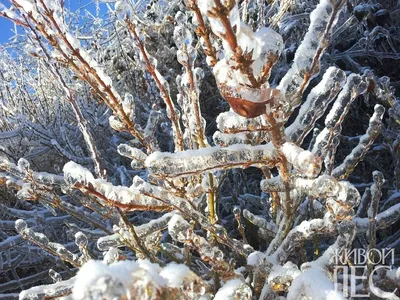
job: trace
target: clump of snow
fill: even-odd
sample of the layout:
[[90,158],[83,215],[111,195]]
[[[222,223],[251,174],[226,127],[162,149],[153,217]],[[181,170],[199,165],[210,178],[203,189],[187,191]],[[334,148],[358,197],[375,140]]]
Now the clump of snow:
[[252,293],[250,287],[245,284],[242,280],[238,279],[234,279],[227,281],[218,291],[215,296],[214,300],[245,299],[251,299]]
[[262,252],[258,251],[255,251],[250,254],[247,259],[247,264],[251,266],[257,266],[261,264],[263,264],[266,259],[266,255]]
[[133,285],[141,287],[145,290],[149,284],[156,288],[160,288],[166,284],[166,280],[158,274],[162,269],[156,264],[151,263],[147,260],[129,261],[118,261],[108,266],[104,263],[100,261],[91,260],[84,264],[78,272],[73,290],[73,295],[74,299],[88,299],[92,294],[92,296],[97,294],[95,293],[101,291],[103,296],[107,291],[108,295],[116,286],[120,288],[117,292],[130,298],[130,289]]
[[301,274],[301,272],[297,266],[293,263],[289,261],[290,262],[286,262],[282,267],[278,264],[274,265],[269,275],[268,279],[268,283],[274,282],[277,281],[282,282],[286,282],[290,283],[290,282]]
[[294,279],[289,289],[287,296],[287,300],[297,300],[301,299],[308,300],[316,299],[333,300],[338,300],[345,299],[341,291],[336,291],[333,283],[327,276],[325,272],[322,268],[314,267],[305,271],[300,275]]
[[94,184],[94,178],[92,174],[86,169],[80,165],[72,161],[71,161],[64,165],[64,166],[63,170],[66,183],[72,185],[78,182],[86,184],[90,183]]
[[169,288],[170,287],[179,288],[184,285],[183,284],[185,280],[185,279],[191,281],[190,279],[194,277],[195,276],[193,272],[185,265],[181,264],[171,263],[164,267],[160,273],[160,276],[167,280]]

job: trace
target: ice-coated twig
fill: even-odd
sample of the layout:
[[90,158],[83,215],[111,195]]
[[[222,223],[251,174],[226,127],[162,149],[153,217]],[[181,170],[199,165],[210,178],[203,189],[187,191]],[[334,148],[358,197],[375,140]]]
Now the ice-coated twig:
[[221,113],[216,119],[218,130],[225,134],[245,133],[258,131],[269,132],[271,129],[271,125],[267,123],[267,121],[262,116],[254,118],[246,118],[239,115],[232,110],[230,111]]
[[50,242],[48,238],[44,234],[36,232],[29,228],[24,220],[19,219],[15,223],[15,228],[20,235],[24,238],[27,239],[52,254],[59,257],[63,260],[68,262],[75,267],[80,267],[81,263],[79,260],[78,256],[74,254],[68,250],[63,245],[56,243]]
[[213,136],[213,140],[216,145],[223,147],[227,147],[236,144],[245,144],[256,145],[260,144],[265,141],[269,143],[270,139],[268,132],[258,132],[260,131],[252,132],[248,131],[248,132],[237,133],[233,134],[229,134],[221,133],[220,131],[216,131]]
[[201,5],[200,9],[202,13],[210,19],[211,28],[215,34],[220,36],[224,41],[226,43],[225,50],[232,55],[232,57],[241,73],[245,76],[252,87],[258,87],[260,86],[252,71],[251,65],[253,62],[250,55],[246,53],[246,49],[242,49],[238,42],[234,27],[238,29],[237,27],[240,26],[240,19],[239,12],[236,1],[230,1],[226,3],[222,2],[219,0],[214,0],[213,3],[205,3]]
[[320,158],[314,155],[309,151],[305,150],[294,144],[289,142],[285,142],[280,149],[288,162],[292,164],[293,166],[299,173],[308,177],[316,177],[320,173],[321,167],[321,162]]
[[74,277],[67,280],[54,283],[54,284],[45,285],[41,285],[22,291],[19,296],[19,299],[23,300],[38,299],[53,299],[62,297],[70,295],[72,293],[72,289],[75,282],[76,277]]
[[20,13],[21,17],[32,31],[39,31],[52,47],[57,50],[52,53],[54,59],[68,64],[71,69],[76,73],[78,77],[86,81],[93,89],[96,95],[104,101],[109,106],[125,125],[127,130],[140,141],[143,145],[147,146],[144,140],[143,134],[138,129],[123,109],[121,97],[112,85],[112,81],[110,77],[106,75],[95,60],[80,46],[80,42],[69,33],[64,23],[57,14],[59,4],[51,3],[40,0],[35,2],[35,5],[32,4],[26,5],[26,1],[16,0],[13,3]]
[[133,36],[136,44],[141,54],[141,58],[142,58],[148,71],[153,78],[157,86],[164,101],[168,108],[168,116],[172,122],[175,136],[174,140],[175,144],[176,151],[183,151],[184,149],[182,130],[179,121],[179,117],[177,113],[176,114],[176,109],[171,97],[167,81],[161,75],[157,70],[155,65],[151,62],[151,58],[138,34],[137,29],[135,24],[133,24],[129,18],[125,18],[125,22],[130,32]]
[[101,251],[107,251],[112,248],[117,248],[125,246],[125,245],[124,241],[120,238],[120,234],[118,233],[113,234],[101,237],[97,240],[97,248]]
[[360,137],[359,143],[352,151],[344,160],[343,163],[336,167],[332,172],[332,176],[333,176],[341,180],[347,178],[354,170],[357,164],[364,158],[377,136],[379,135],[382,124],[382,120],[385,110],[382,105],[377,104],[374,109],[374,113],[369,122],[369,126],[365,134]]
[[[148,223],[139,226],[135,226],[135,230],[139,238],[142,239],[149,235],[162,230],[166,229],[169,221],[175,213],[173,212],[164,214],[164,215],[157,219],[152,220]],[[98,239],[97,244],[98,249],[104,251],[108,250],[110,248],[116,248],[124,246],[124,241],[121,240],[119,234],[112,234],[114,235],[105,236]]]
[[63,156],[64,156],[70,160],[74,161],[80,164],[88,164],[92,163],[92,158],[90,157],[79,157],[69,152],[59,144],[57,140],[53,139],[52,138],[51,143]]
[[118,147],[118,153],[121,155],[129,158],[132,159],[131,166],[133,169],[142,168],[144,167],[144,163],[147,157],[145,153],[138,149],[130,146],[126,144],[120,144]]
[[174,195],[163,188],[151,184],[145,181],[139,176],[134,177],[132,186],[142,195],[153,199],[179,211],[183,214],[199,222],[202,226],[204,225],[206,229],[212,229],[206,217],[202,214],[193,209],[190,203],[185,199]]
[[[318,198],[337,197],[342,189],[346,183],[340,182],[333,177],[328,175],[321,175],[314,179],[307,179],[299,177],[294,175],[289,177],[289,185],[290,189],[296,190],[298,194],[306,195],[311,197]],[[285,186],[283,181],[281,177],[273,177],[275,178],[262,180],[260,184],[261,189],[266,192],[285,192]]]
[[325,73],[321,81],[308,94],[306,102],[302,104],[298,115],[295,120],[290,126],[286,128],[285,133],[289,140],[298,145],[301,145],[304,139],[313,128],[316,122],[325,112],[328,106],[337,95],[345,82],[346,77],[345,72],[335,67],[329,67]]
[[144,133],[145,139],[149,141],[150,144],[152,144],[152,147],[155,151],[159,149],[159,147],[156,139],[155,138],[155,134],[160,121],[162,117],[162,113],[158,111],[153,108],[150,112],[149,115],[146,125],[143,131]]
[[[17,235],[15,236],[11,236],[1,242],[0,243],[0,251],[3,252],[4,252],[24,242],[24,240],[22,236],[21,235]],[[14,228],[15,226],[15,222],[13,222],[14,224]]]
[[[378,209],[380,198],[381,200],[382,193],[381,189],[384,182],[384,178],[382,173],[378,171],[373,171],[373,177],[374,183],[371,187],[371,200],[369,208],[367,213],[369,221],[369,229],[367,233],[369,240],[369,249],[375,249],[376,243],[377,218]],[[373,269],[374,263],[374,251],[369,251],[369,256],[367,262],[367,277],[369,278]],[[364,284],[367,285],[367,283]]]
[[[102,230],[97,228],[95,229],[91,229],[83,228],[79,227],[76,223],[69,222],[65,222],[65,224],[68,228],[68,233],[72,235],[74,235],[78,232],[80,231],[84,233],[87,237],[89,241],[97,240],[99,238],[105,235],[105,232]],[[112,231],[108,231],[107,233],[111,234]]]
[[[333,266],[338,266],[339,263],[337,257],[338,250],[343,251],[350,248],[356,233],[354,224],[350,221],[346,221],[338,224],[338,236],[334,244],[329,247],[324,253],[323,255],[314,261],[305,263],[301,265],[302,273],[299,275],[295,273],[296,275],[290,285],[286,299],[293,300],[298,298],[299,294],[304,295],[304,297],[322,299],[326,298],[327,294],[334,299],[342,299],[342,292],[338,291],[331,280],[333,274],[332,273]],[[316,287],[310,286],[310,280],[312,283],[315,279],[320,284],[325,284],[323,289]]]
[[216,50],[211,41],[210,35],[210,31],[206,24],[199,8],[197,2],[203,0],[189,0],[186,4],[187,8],[191,10],[195,13],[198,26],[196,30],[196,34],[201,37],[202,40],[204,45],[203,47],[204,51],[208,58],[207,60],[208,64],[212,67],[216,64],[217,60],[216,54]]
[[75,234],[75,244],[78,246],[79,250],[82,254],[82,255],[80,258],[81,263],[83,264],[89,260],[91,259],[88,248],[87,249],[88,243],[88,239],[86,235],[82,232],[80,231]]
[[60,209],[66,212],[77,220],[87,222],[88,224],[92,224],[95,227],[100,229],[104,232],[106,233],[110,233],[111,232],[101,220],[84,210],[77,206],[73,205],[66,200],[62,200],[64,199],[62,198],[58,200],[60,201],[56,201],[55,205]]
[[199,145],[202,149],[208,145],[205,135],[205,121],[201,115],[200,104],[199,100],[200,94],[200,89],[201,81],[204,76],[204,71],[200,68],[195,68],[195,61],[197,57],[196,49],[192,46],[193,38],[191,32],[186,28],[187,24],[187,18],[182,12],[178,12],[175,17],[177,24],[174,31],[174,37],[175,43],[178,47],[177,56],[179,62],[184,68],[184,73],[176,78],[179,92],[178,99],[180,106],[181,106],[186,129],[189,133],[190,137],[194,139],[194,143]]
[[18,130],[6,131],[0,132],[0,140],[10,139],[11,138],[19,136],[21,134],[21,130],[20,129],[16,129]]
[[331,32],[335,24],[340,11],[345,1],[341,0],[335,1],[325,0],[321,0],[310,16],[310,23],[309,28],[302,42],[296,52],[292,67],[286,74],[278,86],[281,93],[290,104],[291,111],[301,103],[301,97],[311,78],[318,74],[320,67],[320,60],[324,51],[329,44]]
[[184,176],[185,177],[196,174],[200,174],[207,171],[212,171],[235,168],[246,168],[250,166],[263,166],[274,167],[278,159],[277,153],[273,146],[269,145],[252,146],[246,145],[235,145],[225,148],[216,146],[214,147],[196,150],[190,150],[180,153],[165,153],[155,152],[146,159],[146,167],[151,175],[158,178],[163,178]]
[[176,241],[187,244],[191,247],[194,247],[199,253],[202,259],[203,260],[211,264],[216,272],[224,278],[232,276],[233,271],[231,266],[224,260],[224,255],[222,251],[216,247],[213,247],[205,238],[200,236],[195,233],[191,225],[184,219],[179,214],[175,214],[169,222],[168,227],[168,231],[171,237]]
[[[204,71],[200,68],[194,69],[195,60],[197,55],[196,50],[192,45],[192,34],[186,27],[187,20],[183,13],[178,12],[175,17],[177,24],[174,31],[174,40],[179,49],[177,53],[178,62],[184,67],[185,73],[177,78],[178,89],[180,93],[178,97],[183,114],[183,118],[186,128],[184,135],[188,136],[190,142],[189,149],[205,148],[209,146],[205,133],[205,121],[201,115],[199,99],[200,95],[200,87],[201,81],[204,76]],[[212,223],[216,222],[215,205],[215,193],[214,178],[212,174],[208,172],[207,176],[209,185],[207,192],[209,216]]]
[[142,258],[147,258],[151,260],[149,261],[155,262],[156,260],[154,256],[152,255],[147,247],[139,237],[136,232],[136,229],[125,214],[119,210],[116,211],[119,217],[119,226],[115,228],[119,233],[124,232],[128,233],[128,235],[121,234],[120,237],[130,249],[135,251],[138,256]]
[[270,235],[273,236],[277,233],[278,229],[276,225],[272,221],[268,221],[265,219],[259,216],[257,216],[251,213],[249,210],[245,209],[243,211],[243,216],[253,224],[262,229],[264,229],[269,232]]
[[133,186],[143,195],[154,198],[156,200],[162,202],[178,211],[187,218],[196,221],[202,228],[215,235],[218,241],[230,247],[234,252],[247,257],[251,247],[247,244],[245,248],[242,242],[229,238],[225,230],[219,226],[215,225],[213,226],[207,218],[201,213],[193,208],[193,207],[186,199],[178,197],[160,187],[152,185],[137,176],[133,179]]
[[137,192],[134,188],[130,188],[121,186],[113,186],[112,183],[99,179],[94,179],[93,175],[88,170],[73,162],[69,162],[64,167],[64,172],[65,182],[71,187],[76,188],[87,194],[95,197],[102,201],[105,205],[115,206],[127,211],[138,210],[168,210],[168,207],[157,201],[152,198],[144,196]]
[[356,216],[362,218],[366,216],[367,210],[370,205],[370,202],[372,198],[371,189],[368,187],[367,187],[364,192],[361,199],[360,204],[357,210],[356,215]]
[[328,269],[332,269],[332,266],[338,265],[337,249],[342,251],[349,248],[354,240],[356,233],[356,228],[355,224],[351,221],[344,221],[338,224],[338,236],[334,244],[328,247],[322,255],[317,259],[309,264],[312,266],[320,266]]
[[315,219],[308,221],[304,221],[299,225],[292,229],[282,243],[278,248],[272,255],[272,259],[282,264],[286,261],[290,254],[304,241],[312,238],[316,234],[322,234],[329,235],[334,234],[338,231],[332,219],[332,215],[330,213],[326,213],[323,219]]
[[359,95],[366,92],[368,84],[360,75],[352,74],[347,77],[346,83],[338,96],[325,120],[325,127],[316,138],[316,140],[312,152],[320,157],[324,157],[328,151],[334,137],[338,135],[341,131],[341,125],[349,110],[350,106]]
[[[397,222],[400,218],[400,203],[398,203],[383,211],[377,214],[375,219],[376,221],[376,229],[379,230],[384,229],[388,227]],[[366,218],[355,217],[353,220],[357,226],[357,232],[360,233],[364,233],[368,231],[369,227],[369,220],[370,219]]]
[[361,76],[356,74],[352,74],[347,77],[346,83],[341,91],[338,96],[325,120],[325,126],[329,129],[334,128],[341,124],[343,120],[347,114],[352,103],[356,98],[358,96],[366,92],[368,87],[368,82]]
[[[359,203],[360,199],[360,195],[356,188],[346,181],[337,181],[334,177],[327,175],[322,175],[314,179],[306,179],[294,176],[290,176],[288,183],[290,190],[296,190],[297,196],[306,196],[314,198],[327,199],[327,205],[332,211],[335,216],[340,217],[348,216],[352,212],[352,208],[356,207]],[[261,181],[261,189],[267,192],[284,192],[286,188],[283,181],[279,176],[274,178]]]
[[94,140],[92,133],[90,132],[87,120],[85,119],[79,106],[76,100],[76,97],[68,86],[60,71],[55,65],[54,61],[42,43],[40,38],[36,31],[32,30],[35,35],[35,37],[45,55],[47,65],[50,70],[55,76],[58,81],[61,85],[64,91],[66,98],[66,100],[70,103],[75,114],[79,129],[82,133],[84,140],[91,155],[95,168],[95,173],[101,178],[106,178],[105,170],[103,168],[101,161],[100,155]]
[[[45,172],[36,172],[29,169],[29,176],[36,182],[47,186],[52,185],[56,185],[60,186],[64,184],[64,180],[62,176],[57,175]],[[0,157],[0,169],[5,171],[18,178],[23,179],[27,177],[25,171],[4,157]]]
[[11,290],[16,290],[24,286],[27,286],[32,285],[38,282],[44,280],[42,279],[49,275],[47,270],[22,278],[20,278],[13,280],[11,280],[7,282],[0,285],[0,293],[4,293]]
[[[88,149],[91,155],[91,157],[94,163],[96,175],[100,178],[107,178],[105,170],[102,165],[100,155],[94,140],[93,135],[90,131],[87,120],[85,119],[79,106],[75,98],[72,94],[68,88],[65,83],[64,83],[67,94],[67,99],[71,104],[75,113],[79,127],[81,131]],[[64,82],[60,74],[60,81]],[[56,68],[53,69],[57,70]]]
[[6,263],[3,263],[2,261],[2,271],[5,272],[12,270],[13,270],[18,267],[22,267],[21,261],[22,263],[27,257],[27,255],[25,254],[19,254],[14,258]]

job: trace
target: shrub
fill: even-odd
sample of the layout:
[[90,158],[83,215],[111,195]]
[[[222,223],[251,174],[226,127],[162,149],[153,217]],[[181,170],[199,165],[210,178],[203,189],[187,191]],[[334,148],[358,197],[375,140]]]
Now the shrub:
[[[366,24],[386,38],[395,54],[386,54],[389,59],[397,57],[389,31],[371,24],[371,14],[362,14],[363,9],[371,12],[376,20],[382,13],[370,6],[355,6],[342,0],[322,0],[318,3],[217,0],[153,1],[146,3],[117,0],[113,8],[107,4],[109,16],[101,19],[99,5],[95,16],[74,14],[56,0],[11,0],[12,8],[3,7],[0,14],[25,29],[25,34],[14,41],[26,44],[23,50],[3,54],[1,62],[2,90],[1,132],[0,183],[5,186],[3,212],[9,219],[1,221],[1,257],[6,278],[0,285],[0,291],[10,294],[20,290],[19,299],[33,299],[69,297],[75,299],[157,299],[161,298],[270,299],[337,299],[346,297],[346,278],[336,287],[338,267],[352,266],[345,252],[360,249],[370,254],[356,291],[385,297],[398,286],[399,271],[375,272],[373,250],[398,245],[399,233],[393,226],[399,220],[398,181],[384,178],[384,167],[379,171],[362,162],[364,174],[353,173],[371,150],[386,155],[381,145],[397,147],[394,138],[397,103],[389,81],[354,61],[355,49],[338,49],[331,46],[332,38],[342,47],[345,42],[340,37],[357,17],[362,27]],[[344,123],[360,98],[366,101],[358,116],[362,124]],[[391,106],[388,131],[383,124],[385,109],[383,105]],[[384,127],[387,141],[376,140]],[[374,286],[365,279],[374,275]],[[384,186],[393,183],[394,191]],[[43,278],[48,273],[53,283]]]

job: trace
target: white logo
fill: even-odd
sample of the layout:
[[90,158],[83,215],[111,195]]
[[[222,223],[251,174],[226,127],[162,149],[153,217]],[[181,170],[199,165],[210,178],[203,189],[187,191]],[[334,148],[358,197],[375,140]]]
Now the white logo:
[[336,250],[335,254],[332,258],[335,265],[334,272],[334,282],[336,291],[342,291],[345,297],[357,298],[362,297],[370,297],[371,293],[383,299],[388,299],[395,296],[397,289],[391,292],[383,291],[379,288],[375,286],[374,277],[384,270],[391,271],[394,263],[394,249],[370,249],[366,250],[361,248],[357,248],[350,251],[346,250]]

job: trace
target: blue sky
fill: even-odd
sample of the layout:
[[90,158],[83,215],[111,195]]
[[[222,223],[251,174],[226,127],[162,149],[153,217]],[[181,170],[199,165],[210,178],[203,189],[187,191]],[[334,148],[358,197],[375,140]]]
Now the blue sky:
[[[0,43],[3,43],[7,41],[13,34],[11,31],[14,27],[13,23],[7,19],[0,17]],[[6,0],[5,2],[4,0],[0,2],[2,3],[7,7],[9,7],[10,6],[9,1]]]
[[[0,16],[0,44],[7,42],[14,34],[13,32],[14,28],[14,24],[9,20]],[[93,1],[89,0],[65,0],[65,4],[67,8],[69,8],[73,11],[78,10],[79,8],[84,6],[84,10],[88,10],[93,13],[95,12],[95,5]],[[0,3],[4,4],[6,7],[10,7],[10,0],[0,0]],[[102,10],[102,14],[106,8],[104,3],[100,3],[100,7]],[[18,32],[22,32],[22,28],[17,28]]]

